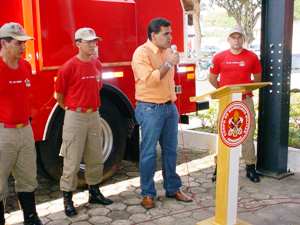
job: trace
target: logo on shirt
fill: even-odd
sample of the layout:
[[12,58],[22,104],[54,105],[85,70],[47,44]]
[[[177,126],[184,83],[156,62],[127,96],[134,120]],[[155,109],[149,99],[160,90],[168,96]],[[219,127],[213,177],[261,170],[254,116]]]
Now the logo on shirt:
[[17,84],[21,84],[22,82],[22,80],[11,80],[10,79],[9,84],[13,85]]
[[31,85],[31,83],[29,79],[25,79],[24,83],[25,81],[25,86],[29,88]]
[[101,74],[97,74],[99,75],[86,76],[82,76],[81,79],[82,80],[88,80],[93,79],[97,81],[98,82],[100,82],[101,78]]
[[25,85],[28,89],[31,85],[31,83],[29,79],[25,79],[24,81],[22,80],[10,80],[7,82],[11,85],[18,85],[23,83],[23,81]]
[[240,67],[244,67],[245,65],[245,61],[240,61],[240,65],[239,63]]
[[96,76],[82,76],[81,79],[84,80],[92,79],[96,79]]
[[245,61],[228,61],[226,62],[225,63],[225,64],[230,65],[239,65],[240,67],[244,67],[246,65]]

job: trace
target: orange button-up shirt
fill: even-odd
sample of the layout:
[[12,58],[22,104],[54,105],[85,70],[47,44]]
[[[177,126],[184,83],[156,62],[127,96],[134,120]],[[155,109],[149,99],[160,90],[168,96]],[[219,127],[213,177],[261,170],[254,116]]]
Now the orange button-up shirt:
[[164,103],[171,100],[173,103],[177,99],[175,91],[174,72],[174,68],[171,68],[163,78],[164,79],[160,79],[160,73],[159,69],[161,65],[165,62],[167,51],[171,51],[171,49],[161,50],[156,46],[149,40],[147,42],[137,48],[133,54],[132,65],[135,81],[135,96],[136,100],[147,102],[156,103]]

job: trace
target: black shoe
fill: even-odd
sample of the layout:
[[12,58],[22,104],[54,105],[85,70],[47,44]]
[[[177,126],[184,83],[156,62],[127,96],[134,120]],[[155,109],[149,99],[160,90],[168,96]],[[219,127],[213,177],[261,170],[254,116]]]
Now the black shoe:
[[113,201],[109,199],[104,197],[102,193],[100,192],[99,188],[99,184],[95,185],[90,185],[89,188],[89,200],[88,202],[90,203],[106,205],[109,205],[113,203]]
[[246,165],[246,177],[250,179],[252,182],[256,183],[260,182],[260,178],[256,171],[255,166],[256,165],[252,164],[250,165]]
[[213,175],[211,179],[213,183],[216,182],[217,176],[217,166],[216,164],[215,169]]
[[40,219],[37,214],[38,213],[33,213],[25,216],[24,214],[24,225],[42,225],[42,223]]
[[43,225],[40,219],[37,214],[36,209],[35,199],[34,192],[18,192],[17,194],[21,207],[23,211],[24,219],[24,225]]
[[72,199],[73,194],[74,193],[70,192],[63,191],[64,208],[65,214],[69,217],[71,217],[77,215],[77,212],[74,206]]
[[4,208],[4,206],[3,201],[0,201],[0,225],[5,225]]

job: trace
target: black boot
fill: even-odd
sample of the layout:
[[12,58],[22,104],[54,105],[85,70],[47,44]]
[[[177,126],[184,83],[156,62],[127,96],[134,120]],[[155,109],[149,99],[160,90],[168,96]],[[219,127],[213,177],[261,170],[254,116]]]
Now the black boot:
[[213,175],[211,179],[213,183],[216,181],[217,177],[217,166],[216,164],[215,169]]
[[35,199],[34,192],[19,192],[17,193],[20,204],[23,211],[24,219],[24,225],[43,225],[40,219],[37,214],[36,209]]
[[109,205],[113,203],[113,201],[109,199],[104,197],[102,193],[100,192],[99,188],[99,184],[95,184],[97,185],[90,185],[89,188],[89,203],[93,203],[105,205]]
[[73,204],[72,198],[73,194],[74,193],[70,192],[63,191],[63,195],[64,203],[65,214],[69,217],[71,217],[77,215],[76,209],[75,208]]
[[246,175],[252,182],[256,183],[260,182],[260,178],[256,171],[255,166],[256,165],[252,164],[250,165],[246,165]]
[[3,201],[0,201],[0,225],[5,225],[4,208],[4,206]]

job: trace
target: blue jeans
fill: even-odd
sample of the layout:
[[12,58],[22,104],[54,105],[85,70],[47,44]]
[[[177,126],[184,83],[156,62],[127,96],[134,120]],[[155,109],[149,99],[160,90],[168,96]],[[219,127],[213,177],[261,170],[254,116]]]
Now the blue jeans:
[[167,104],[161,105],[149,103],[138,102],[135,111],[135,115],[141,129],[141,135],[142,137],[140,149],[140,160],[139,164],[140,170],[140,175],[141,191],[142,196],[147,196],[154,197],[157,195],[154,182],[154,177],[156,166],[156,150],[157,142],[159,141],[162,151],[162,168],[164,181],[163,185],[167,195],[172,195],[176,193],[182,185],[180,177],[176,173],[177,144],[178,142],[177,138],[178,130],[178,112],[175,104]]

